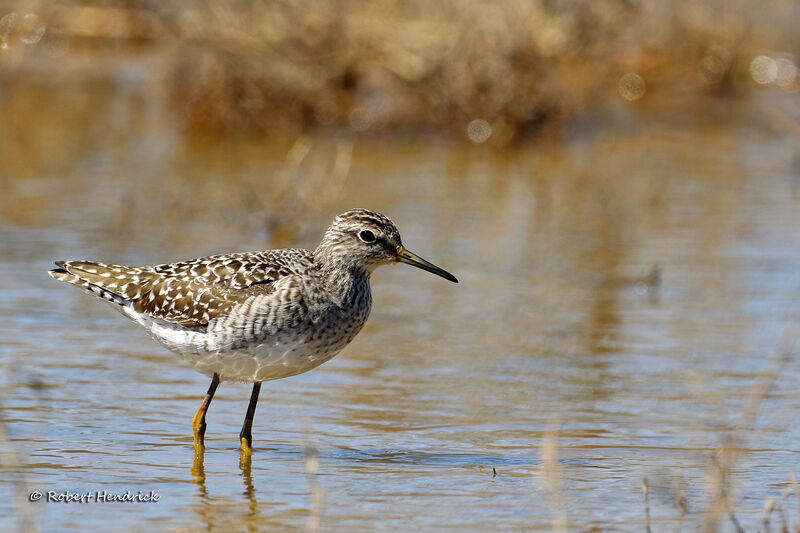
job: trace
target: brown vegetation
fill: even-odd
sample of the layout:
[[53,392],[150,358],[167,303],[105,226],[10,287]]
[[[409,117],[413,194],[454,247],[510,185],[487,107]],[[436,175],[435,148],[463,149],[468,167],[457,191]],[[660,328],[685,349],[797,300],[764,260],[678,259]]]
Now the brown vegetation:
[[359,132],[425,128],[466,133],[477,143],[489,138],[501,143],[535,130],[545,121],[570,117],[613,100],[625,101],[660,94],[682,99],[705,93],[722,93],[751,84],[748,68],[754,55],[790,50],[798,45],[797,32],[791,30],[792,2],[759,3],[715,1],[702,3],[613,0],[535,1],[530,2],[463,0],[432,2],[390,0],[317,2],[310,0],[145,1],[141,0],[72,1],[49,2],[15,1],[0,5],[0,43],[4,48],[0,64],[29,72],[48,60],[64,67],[71,60],[89,62],[97,73],[107,59],[146,58],[147,69],[154,71],[164,94],[188,128],[280,132],[322,127],[344,127]]

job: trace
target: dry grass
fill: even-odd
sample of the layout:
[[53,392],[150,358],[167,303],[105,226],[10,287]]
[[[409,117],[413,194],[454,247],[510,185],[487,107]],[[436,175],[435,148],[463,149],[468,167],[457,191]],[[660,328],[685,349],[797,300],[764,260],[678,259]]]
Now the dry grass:
[[568,531],[568,521],[564,491],[563,469],[559,461],[558,439],[560,435],[561,420],[551,420],[540,446],[540,468],[534,472],[534,477],[547,495],[552,515],[552,531],[562,533]]
[[[734,474],[750,441],[755,437],[757,420],[762,406],[781,374],[781,369],[791,360],[793,352],[789,344],[796,339],[796,331],[793,336],[788,336],[781,350],[771,357],[757,376],[747,395],[747,401],[738,421],[731,431],[726,434],[724,440],[711,456],[708,477],[708,488],[712,504],[708,514],[705,527],[706,531],[718,531],[725,520],[729,521],[736,531],[744,531],[734,511],[738,497],[738,488],[734,480]],[[780,530],[788,532],[790,527],[783,507],[776,505],[774,499],[767,499],[764,505],[763,531],[770,532],[770,521],[772,513],[777,510],[781,513],[785,526]],[[793,491],[793,487],[789,487],[783,496],[784,500]],[[800,532],[800,522],[791,530]],[[795,473],[787,471],[787,481]]]
[[[699,520],[691,525],[695,529],[712,532],[725,530],[726,522],[735,531],[740,533],[744,531],[736,512],[742,488],[735,481],[735,473],[748,447],[758,436],[756,424],[764,402],[769,396],[781,374],[781,369],[795,357],[793,345],[798,337],[795,330],[786,335],[781,350],[769,358],[761,371],[756,375],[752,386],[747,392],[747,401],[737,421],[719,444],[708,457],[701,460],[706,466],[706,481],[707,503],[692,502],[693,514]],[[566,511],[567,498],[564,486],[564,474],[559,457],[558,440],[562,421],[556,420],[550,423],[542,439],[540,450],[540,466],[533,471],[535,481],[547,495],[552,515],[552,531],[565,531],[569,530],[569,518]],[[767,499],[764,503],[760,532],[767,533],[774,530],[783,533],[800,533],[800,489],[795,472],[787,472],[787,486],[780,495]],[[678,471],[675,471],[670,492],[677,515],[674,530],[679,532],[683,529],[690,506]],[[651,515],[650,496],[653,489],[645,476],[642,480],[643,512],[644,530],[648,533],[653,532]]]
[[0,26],[1,64],[29,74],[48,60],[62,67],[71,59],[87,61],[95,74],[103,63],[114,73],[117,61],[145,55],[163,83],[163,93],[189,129],[253,130],[279,134],[319,127],[344,127],[360,133],[424,128],[468,133],[472,140],[504,143],[537,130],[544,123],[572,117],[610,101],[640,100],[658,93],[684,103],[699,94],[721,94],[752,85],[748,69],[754,55],[798,48],[798,32],[792,26],[794,3],[780,0],[766,5],[755,2],[714,0],[706,2],[639,0],[514,1],[451,0],[443,2],[377,0],[372,2],[292,0],[167,1],[115,0],[29,1],[6,1],[0,13],[9,17]]

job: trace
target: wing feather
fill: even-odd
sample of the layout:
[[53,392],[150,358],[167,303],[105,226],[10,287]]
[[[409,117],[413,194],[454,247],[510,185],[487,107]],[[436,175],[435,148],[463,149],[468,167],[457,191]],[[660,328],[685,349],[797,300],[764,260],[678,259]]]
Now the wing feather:
[[212,256],[187,261],[148,267],[135,267],[87,261],[60,261],[55,264],[60,268],[50,272],[53,277],[79,286],[114,303],[129,305],[137,312],[195,329],[205,329],[210,321],[222,316],[251,296],[270,293],[276,281],[286,276],[302,273],[313,266],[313,257],[310,251],[293,249]]

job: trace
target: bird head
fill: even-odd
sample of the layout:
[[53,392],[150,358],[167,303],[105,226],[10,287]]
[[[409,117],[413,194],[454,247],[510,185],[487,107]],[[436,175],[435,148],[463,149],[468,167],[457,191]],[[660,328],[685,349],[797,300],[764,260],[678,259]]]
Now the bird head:
[[393,222],[385,215],[365,209],[353,209],[338,215],[326,232],[315,254],[319,257],[345,263],[359,267],[370,273],[380,265],[400,262],[412,265],[454,282],[458,281],[453,275],[407,250],[403,246],[399,232]]

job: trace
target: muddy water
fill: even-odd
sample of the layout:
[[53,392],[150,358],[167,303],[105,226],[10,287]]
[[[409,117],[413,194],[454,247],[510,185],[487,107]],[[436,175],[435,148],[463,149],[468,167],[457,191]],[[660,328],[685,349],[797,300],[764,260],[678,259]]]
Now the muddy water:
[[[797,123],[780,102],[749,101],[703,117],[650,119],[624,109],[611,121],[581,123],[561,136],[503,151],[426,137],[374,140],[321,137],[282,141],[193,138],[172,129],[155,102],[59,101],[40,114],[17,103],[1,110],[18,131],[3,133],[0,212],[0,313],[3,425],[0,529],[21,526],[50,531],[121,530],[209,531],[290,529],[357,530],[507,530],[565,528],[640,531],[646,526],[642,479],[648,477],[650,510],[655,529],[695,528],[714,518],[715,487],[723,477],[715,467],[714,449],[729,443],[742,451],[720,457],[735,516],[749,530],[760,525],[764,502],[772,497],[794,523],[800,522],[795,495],[781,498],[800,462],[800,367],[790,348],[800,322],[800,192]],[[458,286],[405,265],[380,268],[373,277],[374,311],[364,331],[343,354],[307,375],[265,384],[255,420],[253,461],[240,463],[237,438],[250,387],[223,382],[209,412],[204,461],[193,459],[190,422],[209,383],[112,310],[44,274],[54,258],[91,258],[130,264],[150,264],[214,253],[294,245],[313,247],[332,216],[350,206],[374,207],[396,220],[408,248],[458,275]],[[98,496],[126,493],[158,496],[157,502],[97,503]],[[88,503],[47,502],[49,491],[95,497]],[[45,493],[39,502],[27,502],[34,489]]]

